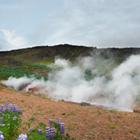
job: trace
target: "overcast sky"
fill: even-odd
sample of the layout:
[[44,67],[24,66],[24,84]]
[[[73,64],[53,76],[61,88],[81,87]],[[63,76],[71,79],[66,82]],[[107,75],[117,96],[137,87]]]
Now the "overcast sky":
[[62,43],[68,43],[73,44],[93,46],[102,47],[140,47],[140,0],[0,0],[0,50],[8,50],[39,45],[50,45]]

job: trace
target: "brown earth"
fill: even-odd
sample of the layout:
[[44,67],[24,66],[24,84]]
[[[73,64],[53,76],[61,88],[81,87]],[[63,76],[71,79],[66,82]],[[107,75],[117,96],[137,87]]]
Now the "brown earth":
[[24,125],[28,122],[26,121],[32,118],[34,121],[34,125],[38,124],[38,123],[42,122],[47,124],[49,118],[55,119],[56,118],[61,118],[64,123],[65,123],[66,130],[73,138],[74,136],[76,140],[140,140],[140,115],[139,113],[135,113],[119,112],[112,110],[107,110],[95,107],[87,106],[81,106],[77,104],[62,102],[64,101],[59,101],[59,102],[29,94],[21,92],[20,93],[15,91],[11,89],[8,89],[2,86],[0,86],[0,104],[7,102],[11,102],[15,104],[20,107],[23,111],[22,118],[24,122],[23,124],[22,131],[26,132],[27,130],[27,125]]

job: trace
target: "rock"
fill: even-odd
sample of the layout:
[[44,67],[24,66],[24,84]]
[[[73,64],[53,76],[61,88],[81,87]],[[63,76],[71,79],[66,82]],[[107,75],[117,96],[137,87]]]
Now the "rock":
[[90,106],[90,103],[82,102],[79,104],[82,106]]
[[136,106],[133,110],[133,112],[138,113],[140,113],[140,106],[139,108],[137,107]]
[[62,115],[66,115],[66,113],[62,113]]

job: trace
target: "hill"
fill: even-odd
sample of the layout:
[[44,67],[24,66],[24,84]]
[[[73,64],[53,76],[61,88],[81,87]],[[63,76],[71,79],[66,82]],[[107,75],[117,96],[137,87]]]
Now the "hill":
[[[85,102],[81,102],[80,104],[71,102],[66,102],[62,100],[58,101],[54,101],[53,99],[49,99],[48,96],[37,96],[33,92],[17,91],[0,85],[0,104],[8,102],[18,105],[19,107],[23,109],[22,119],[24,122],[21,129],[21,132],[27,132],[27,126],[28,120],[33,120],[33,124],[36,125],[43,122],[43,123],[48,124],[47,120],[50,118],[62,118],[65,124],[66,130],[69,134],[77,140],[124,140],[129,139],[134,140],[138,140],[140,132],[138,128],[139,127],[140,119],[139,113],[133,112],[119,112],[115,110],[107,110],[103,108],[95,106],[91,106]],[[10,76],[18,77],[35,75],[37,79],[44,77],[47,79],[48,74],[52,69],[48,66],[55,61],[55,58],[60,57],[69,60],[74,64],[80,57],[93,56],[93,58],[90,62],[98,58],[103,58],[97,61],[97,69],[99,73],[108,78],[111,78],[106,75],[109,71],[111,72],[113,71],[109,69],[118,65],[132,55],[136,54],[140,54],[140,48],[125,48],[121,49],[113,48],[99,49],[91,47],[76,46],[65,44],[64,45],[48,46],[39,46],[31,48],[24,49],[5,52],[0,52],[0,80],[6,79]],[[91,75],[89,71],[85,71],[85,78],[87,82],[92,77],[97,75]],[[134,78],[137,76],[137,73],[132,73],[131,77]],[[103,94],[98,94],[97,99],[102,97],[104,98]],[[122,98],[126,100],[126,95]],[[119,90],[122,83],[122,82],[119,85]],[[131,85],[127,91],[132,88]]]
[[39,78],[40,77],[47,77],[47,71],[49,71],[49,69],[47,66],[47,64],[53,63],[56,57],[59,57],[67,59],[71,61],[75,61],[78,57],[82,57],[91,55],[95,55],[106,59],[113,59],[116,63],[120,63],[126,59],[128,57],[133,54],[140,54],[140,49],[138,48],[126,48],[120,49],[114,48],[98,49],[93,47],[77,46],[66,44],[59,44],[61,45],[51,46],[39,46],[31,48],[16,50],[4,52],[0,52],[0,79],[6,79],[10,76],[21,77],[19,76],[28,75],[34,75]]

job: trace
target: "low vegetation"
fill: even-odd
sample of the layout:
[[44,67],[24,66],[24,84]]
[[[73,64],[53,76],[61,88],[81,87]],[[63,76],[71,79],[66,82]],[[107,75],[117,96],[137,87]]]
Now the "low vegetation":
[[26,134],[20,134],[19,128],[20,129],[22,123],[21,116],[22,112],[19,108],[12,104],[6,104],[0,106],[0,140],[71,140],[70,136],[67,133],[65,136],[65,129],[64,124],[60,119],[54,120],[49,120],[48,128],[45,123],[40,123],[37,127],[33,128],[30,128],[31,124],[34,121],[29,120],[30,123],[28,131]]
[[17,77],[15,78],[21,77],[26,75],[28,77],[33,76],[37,78],[38,79],[42,78],[43,77],[47,79],[47,74],[50,70],[50,69],[47,65],[39,64],[31,64],[27,63],[29,64],[24,64],[17,66],[7,66],[1,65],[0,68],[0,80],[8,79],[10,76]]

